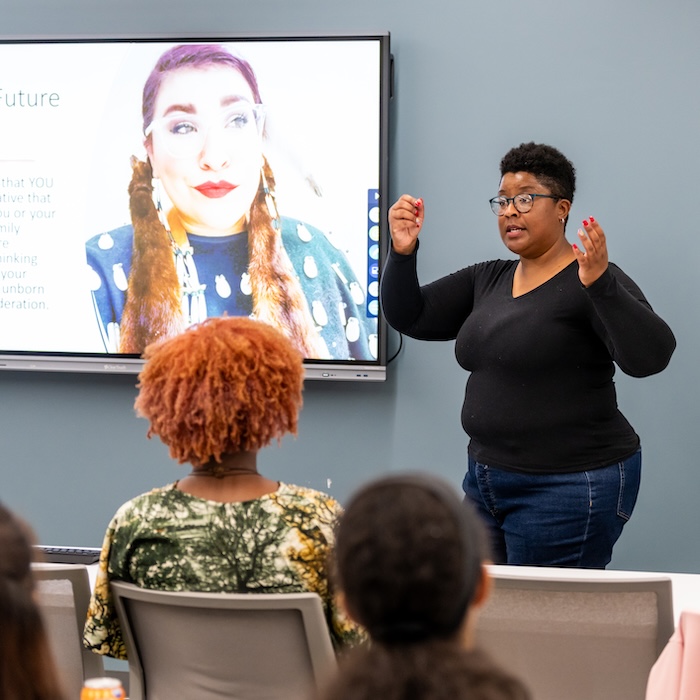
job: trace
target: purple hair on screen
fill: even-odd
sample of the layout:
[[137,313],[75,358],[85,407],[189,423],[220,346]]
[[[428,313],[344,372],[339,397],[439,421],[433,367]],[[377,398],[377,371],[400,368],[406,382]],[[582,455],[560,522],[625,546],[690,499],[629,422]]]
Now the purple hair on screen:
[[143,91],[142,105],[143,125],[144,131],[152,122],[154,114],[154,107],[163,79],[168,73],[180,69],[189,68],[202,69],[212,66],[222,66],[229,67],[239,72],[244,78],[250,87],[256,103],[261,103],[259,88],[255,74],[251,66],[246,60],[227,51],[223,46],[214,44],[181,44],[171,48],[161,55],[146,81]]

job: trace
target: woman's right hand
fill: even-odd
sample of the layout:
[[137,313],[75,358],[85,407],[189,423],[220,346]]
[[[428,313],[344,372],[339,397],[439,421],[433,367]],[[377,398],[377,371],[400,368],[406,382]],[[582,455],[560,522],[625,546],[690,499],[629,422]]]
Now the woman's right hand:
[[418,236],[421,230],[424,218],[424,209],[423,200],[404,194],[397,201],[389,210],[388,220],[394,250],[399,254],[408,255],[415,251]]

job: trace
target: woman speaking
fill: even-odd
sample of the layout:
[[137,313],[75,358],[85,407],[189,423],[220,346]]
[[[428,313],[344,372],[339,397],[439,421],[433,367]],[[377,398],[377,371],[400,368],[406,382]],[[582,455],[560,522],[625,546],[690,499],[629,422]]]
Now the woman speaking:
[[664,370],[676,346],[672,330],[652,309],[638,286],[617,266],[609,262],[604,229],[592,216],[584,220],[573,245],[566,240],[565,229],[575,190],[575,167],[556,148],[528,142],[510,150],[501,161],[499,191],[490,201],[503,243],[516,258],[477,263],[425,286],[419,285],[416,269],[418,238],[424,219],[423,201],[404,194],[389,211],[392,247],[383,275],[382,302],[389,324],[415,339],[456,340],[456,358],[469,375],[462,411],[462,426],[470,438],[464,492],[476,505],[491,532],[494,558],[499,563],[603,568],[611,561],[612,549],[635,505],[640,481],[641,453],[639,436],[618,409],[614,381],[615,363],[624,373],[641,378]]

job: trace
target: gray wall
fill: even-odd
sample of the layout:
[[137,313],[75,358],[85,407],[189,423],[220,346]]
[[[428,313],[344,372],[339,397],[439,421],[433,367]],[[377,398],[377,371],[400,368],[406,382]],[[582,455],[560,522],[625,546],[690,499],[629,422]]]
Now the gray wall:
[[[643,438],[645,475],[637,511],[618,544],[613,561],[614,568],[700,572],[697,392],[700,371],[696,268],[700,254],[697,167],[700,157],[700,4],[695,0],[588,0],[479,3],[450,0],[202,0],[195,3],[142,0],[4,0],[0,31],[7,34],[251,31],[341,31],[389,29],[396,62],[396,88],[392,118],[391,199],[406,191],[424,197],[427,206],[419,271],[425,281],[472,262],[504,255],[487,201],[498,186],[498,162],[507,149],[525,140],[545,141],[562,149],[576,164],[580,183],[572,214],[572,224],[593,213],[607,231],[612,259],[636,280],[676,333],[679,347],[667,371],[644,381],[618,376],[620,406]],[[162,444],[145,439],[146,424],[133,416],[134,378],[0,373],[0,497],[32,520],[43,542],[97,545],[113,510],[132,495],[175,478],[183,470],[170,462]],[[299,436],[261,454],[261,468],[267,475],[327,490],[342,500],[364,479],[388,470],[425,467],[459,484],[464,470],[466,439],[460,428],[459,413],[465,377],[454,361],[452,343],[424,343],[408,340],[383,385],[309,383]]]

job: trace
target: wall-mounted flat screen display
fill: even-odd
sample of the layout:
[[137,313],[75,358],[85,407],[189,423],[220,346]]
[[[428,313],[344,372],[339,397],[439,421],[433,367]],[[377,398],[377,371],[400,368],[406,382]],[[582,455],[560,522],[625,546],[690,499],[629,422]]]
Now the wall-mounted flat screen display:
[[95,372],[138,372],[144,347],[214,315],[248,315],[270,323],[289,335],[305,356],[307,378],[381,381],[386,373],[385,329],[378,298],[386,231],[388,113],[391,67],[388,32],[374,35],[153,37],[0,39],[0,342],[0,369]]

